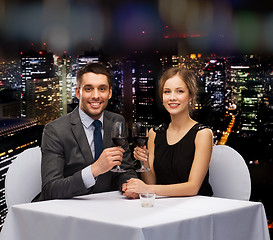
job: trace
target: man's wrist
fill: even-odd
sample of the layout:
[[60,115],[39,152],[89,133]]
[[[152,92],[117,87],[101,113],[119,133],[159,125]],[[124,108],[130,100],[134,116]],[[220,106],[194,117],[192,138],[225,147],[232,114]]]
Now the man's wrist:
[[96,163],[94,163],[89,167],[91,167],[91,171],[93,175],[94,178],[97,178],[100,174],[99,168],[98,168]]

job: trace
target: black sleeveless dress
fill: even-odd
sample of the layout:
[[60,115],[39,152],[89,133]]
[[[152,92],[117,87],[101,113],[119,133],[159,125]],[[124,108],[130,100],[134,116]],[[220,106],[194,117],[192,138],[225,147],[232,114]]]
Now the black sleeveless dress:
[[[207,127],[201,124],[197,123],[192,127],[180,141],[173,145],[168,145],[166,136],[167,126],[160,129],[155,129],[156,133],[155,142],[155,149],[154,168],[156,176],[156,180],[157,184],[163,185],[180,183],[187,182],[188,180],[195,153],[195,138],[198,131]],[[209,173],[207,172],[202,185],[198,193],[198,195],[212,196],[213,192],[211,187],[208,181]]]

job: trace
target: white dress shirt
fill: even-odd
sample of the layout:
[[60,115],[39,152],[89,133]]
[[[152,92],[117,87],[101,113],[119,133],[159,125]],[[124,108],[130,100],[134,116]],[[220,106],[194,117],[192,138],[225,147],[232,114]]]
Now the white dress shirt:
[[[90,146],[93,157],[95,156],[95,149],[93,136],[95,127],[92,124],[94,120],[79,108],[79,113],[80,117],[89,145]],[[95,185],[96,180],[95,179],[92,173],[91,165],[90,165],[83,169],[81,173],[84,184],[87,189]],[[103,113],[102,116],[98,119],[102,124],[101,133],[102,131],[102,138],[103,136],[104,131],[103,128]]]

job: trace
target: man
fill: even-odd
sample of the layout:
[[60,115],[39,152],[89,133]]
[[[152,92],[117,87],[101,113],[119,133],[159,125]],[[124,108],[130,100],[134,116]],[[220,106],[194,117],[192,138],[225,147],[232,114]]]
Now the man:
[[[115,146],[111,139],[111,128],[113,123],[117,121],[125,121],[122,116],[105,110],[112,93],[111,75],[103,65],[96,63],[91,63],[86,65],[77,72],[77,86],[75,91],[76,95],[79,100],[79,106],[72,112],[53,121],[46,125],[43,134],[41,150],[42,150],[42,191],[40,195],[36,197],[34,201],[54,199],[70,198],[77,196],[86,194],[103,192],[120,189],[122,188],[122,184],[132,177],[137,177],[130,156],[130,151],[127,143],[123,148]],[[96,142],[94,133],[96,128],[92,123],[97,119],[103,127],[96,133],[103,137],[103,146],[96,146]],[[114,166],[122,164],[122,168],[127,170],[123,173],[114,173],[110,171]],[[98,148],[103,147],[103,150],[95,161],[95,155]]]

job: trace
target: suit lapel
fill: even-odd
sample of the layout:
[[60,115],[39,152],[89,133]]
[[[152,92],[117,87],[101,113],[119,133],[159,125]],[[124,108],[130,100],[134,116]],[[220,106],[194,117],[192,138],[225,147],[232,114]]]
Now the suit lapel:
[[83,128],[81,120],[80,119],[78,106],[71,114],[71,128],[79,147],[85,160],[87,164],[90,164],[94,162],[94,158],[93,158],[91,150],[85,133]]

